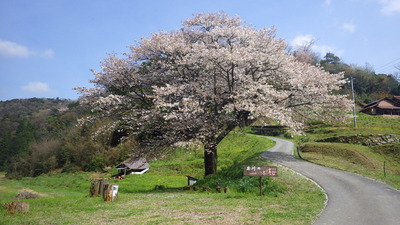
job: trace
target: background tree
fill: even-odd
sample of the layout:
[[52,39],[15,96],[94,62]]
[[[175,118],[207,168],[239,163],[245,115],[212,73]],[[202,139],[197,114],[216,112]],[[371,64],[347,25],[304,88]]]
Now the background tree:
[[[299,46],[294,50],[292,54],[300,61],[306,63],[308,63],[314,65],[318,64],[320,62],[320,58],[317,53],[312,50],[313,45],[314,47],[315,41],[314,39],[313,39],[308,42],[303,43],[303,45],[301,46]],[[289,53],[291,53],[290,50]]]
[[394,72],[393,75],[396,79],[398,81],[400,81],[400,63],[398,63],[398,64],[393,67],[395,67],[397,71]]
[[11,132],[9,132],[5,134],[4,133],[0,140],[0,171],[4,171],[8,167],[11,156],[13,156],[11,149],[12,143],[12,137]]
[[160,32],[142,39],[120,58],[113,54],[102,63],[100,72],[94,72],[95,78],[91,81],[96,88],[78,88],[82,94],[81,102],[91,105],[93,114],[80,122],[90,122],[102,117],[112,118],[114,122],[104,127],[108,129],[123,129],[129,134],[136,134],[143,146],[168,146],[186,141],[196,140],[203,143],[204,151],[205,175],[214,174],[217,169],[217,144],[235,127],[256,119],[273,119],[284,125],[288,126],[295,132],[301,132],[304,122],[311,118],[327,119],[340,118],[340,115],[350,109],[350,103],[346,96],[332,94],[344,84],[343,74],[331,74],[307,63],[301,62],[285,51],[286,43],[282,40],[275,37],[275,29],[258,29],[246,24],[239,17],[232,18],[223,13],[198,14],[184,22],[181,29],[169,32]]
[[[376,74],[374,70],[371,65],[367,64],[363,67],[355,65],[349,65],[341,61],[340,58],[332,53],[327,53],[325,57],[320,61],[320,65],[327,71],[331,73],[336,73],[343,72],[345,78],[354,78],[354,89],[356,96],[356,101],[361,104],[369,103],[376,100],[393,95],[400,95],[400,85],[398,79],[396,79],[396,75],[384,74]],[[350,93],[350,89],[347,87],[347,93]]]
[[328,52],[325,56],[323,60],[320,61],[321,66],[322,65],[329,64],[333,64],[335,65],[340,63],[341,62],[339,57],[335,55],[332,53]]

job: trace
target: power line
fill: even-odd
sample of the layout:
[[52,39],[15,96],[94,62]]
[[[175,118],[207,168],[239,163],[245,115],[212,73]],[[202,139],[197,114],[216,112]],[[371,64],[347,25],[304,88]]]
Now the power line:
[[395,64],[399,63],[397,62],[398,60],[400,64],[400,58],[398,58],[396,59],[391,61],[377,68],[376,70],[381,70],[383,72],[389,71],[389,70],[393,69],[394,66],[395,68]]
[[394,66],[396,65],[392,65],[392,66],[379,71],[381,73],[391,73],[397,70],[398,69]]
[[389,66],[396,61],[400,60],[400,58],[398,58],[396,59],[391,61],[377,68],[377,69],[381,69],[385,67]]
[[385,72],[392,71],[396,69],[395,66],[396,65],[392,65],[389,67],[387,67],[380,70],[381,71]]

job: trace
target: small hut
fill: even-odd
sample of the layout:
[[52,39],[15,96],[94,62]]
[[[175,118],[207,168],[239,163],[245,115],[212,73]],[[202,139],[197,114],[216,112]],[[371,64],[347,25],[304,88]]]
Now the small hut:
[[392,98],[383,98],[369,104],[363,107],[364,108],[359,111],[361,112],[372,115],[384,115],[399,116],[400,114],[400,96],[395,96]]
[[148,171],[150,167],[150,166],[146,159],[144,158],[140,158],[136,159],[132,159],[125,161],[119,165],[117,167],[118,173],[121,175],[138,174],[142,174]]

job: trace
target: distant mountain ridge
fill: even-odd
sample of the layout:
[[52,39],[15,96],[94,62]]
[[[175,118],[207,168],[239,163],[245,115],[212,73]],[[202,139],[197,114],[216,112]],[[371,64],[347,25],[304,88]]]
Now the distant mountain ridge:
[[15,99],[4,101],[0,101],[0,119],[6,116],[13,117],[22,115],[26,115],[45,109],[50,109],[56,107],[61,107],[72,102],[71,100],[62,99],[56,98],[57,99],[47,98],[29,98],[27,99]]
[[30,98],[28,99],[16,99],[4,101],[0,101],[0,137],[4,134],[11,131],[16,130],[19,124],[23,120],[30,120],[33,114],[37,113],[44,110],[59,110],[66,107],[74,101],[56,98],[57,99],[46,98]]

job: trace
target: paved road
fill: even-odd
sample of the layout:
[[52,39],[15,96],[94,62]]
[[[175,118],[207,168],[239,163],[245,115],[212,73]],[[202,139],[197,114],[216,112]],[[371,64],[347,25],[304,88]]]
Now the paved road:
[[277,163],[296,171],[313,180],[323,188],[329,198],[326,207],[316,220],[314,224],[363,225],[400,225],[400,192],[382,183],[357,175],[317,165],[304,161],[295,159],[292,154],[293,150],[293,143],[288,141],[276,138],[269,138],[277,142],[275,146],[263,154],[262,156],[269,160]]

